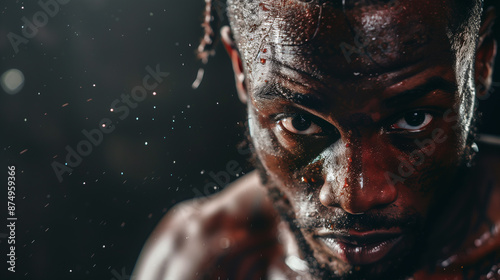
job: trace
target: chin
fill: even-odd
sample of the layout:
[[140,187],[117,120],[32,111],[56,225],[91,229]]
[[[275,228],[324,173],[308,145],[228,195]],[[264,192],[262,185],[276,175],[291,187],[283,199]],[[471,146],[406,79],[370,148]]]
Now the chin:
[[[370,223],[366,223],[365,232],[354,234],[350,233],[340,236],[345,230],[340,233],[334,231],[328,232],[317,232],[318,226],[311,226],[309,222],[296,217],[307,217],[297,212],[289,201],[266,173],[260,168],[261,175],[269,192],[269,196],[282,221],[287,222],[300,250],[301,258],[307,262],[310,275],[315,279],[377,279],[392,280],[405,279],[413,275],[421,265],[421,256],[425,253],[423,228],[424,230],[423,218],[415,213],[403,212],[397,214],[405,214],[407,223],[412,226],[395,230],[388,227],[386,231],[376,230],[371,230]],[[354,225],[344,227],[354,228]]]
[[392,280],[405,279],[413,275],[420,263],[419,259],[423,252],[422,234],[417,229],[413,232],[406,232],[398,237],[382,237],[378,240],[370,240],[361,245],[357,242],[364,242],[357,239],[355,246],[347,240],[339,241],[329,239],[301,229],[300,223],[295,219],[295,215],[289,204],[281,199],[275,199],[273,204],[281,216],[282,220],[287,222],[300,250],[301,257],[306,261],[313,279],[357,279],[377,279]]

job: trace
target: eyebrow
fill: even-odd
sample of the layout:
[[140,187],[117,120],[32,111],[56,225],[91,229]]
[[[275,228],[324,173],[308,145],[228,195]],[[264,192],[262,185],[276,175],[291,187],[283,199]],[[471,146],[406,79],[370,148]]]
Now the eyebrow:
[[403,92],[395,96],[390,97],[384,100],[383,103],[386,107],[395,107],[400,105],[407,104],[419,99],[436,90],[440,90],[450,95],[454,95],[458,91],[458,87],[456,83],[450,82],[439,76],[435,76],[428,79],[425,83],[414,88]]
[[289,101],[301,106],[307,107],[312,109],[319,108],[324,105],[324,101],[319,97],[315,94],[306,94],[298,93],[278,83],[273,83],[269,85],[264,87],[263,87],[255,92],[255,99],[266,99],[268,100],[281,99]]
[[[454,95],[458,89],[457,83],[450,82],[439,76],[435,76],[428,79],[425,83],[414,88],[403,92],[395,96],[390,97],[382,101],[386,107],[395,107],[410,103],[423,97],[436,90],[440,90],[450,95]],[[255,93],[255,99],[266,99],[270,100],[277,99],[283,99],[294,103],[298,105],[313,109],[318,109],[324,106],[324,100],[315,94],[304,94],[298,93],[278,83],[273,83],[259,89]],[[306,87],[306,86],[294,81],[296,83]]]
[[281,75],[286,78],[280,71],[276,71],[276,69],[283,68],[287,69],[300,75],[300,76],[304,76],[315,81],[316,82],[320,83],[323,87],[328,87],[328,85],[320,78],[312,73],[307,72],[306,70],[295,67],[289,64],[288,63],[273,59],[271,62],[276,66],[274,71],[276,75]]
[[[269,84],[256,90],[255,94],[255,98],[266,99],[270,100],[277,99],[283,99],[301,106],[307,107],[313,109],[317,109],[324,105],[324,100],[318,94],[309,94],[299,93],[285,86],[278,82],[269,82]],[[317,82],[326,87],[326,84],[316,76],[301,69],[293,67],[293,66],[277,60],[272,61],[276,66],[273,71],[275,76],[280,77],[285,80],[291,78],[275,69],[284,68],[301,75],[299,76],[306,76],[310,79],[312,79]],[[292,83],[293,83],[307,89],[312,90],[310,86],[302,83],[294,78]]]

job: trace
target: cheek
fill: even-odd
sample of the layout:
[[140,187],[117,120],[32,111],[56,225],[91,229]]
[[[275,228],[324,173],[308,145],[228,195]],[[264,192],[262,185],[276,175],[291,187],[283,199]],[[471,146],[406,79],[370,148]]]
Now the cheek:
[[292,164],[293,160],[291,160],[289,155],[285,150],[280,147],[279,143],[268,122],[258,115],[258,111],[250,106],[248,109],[248,123],[250,136],[254,147],[256,155],[265,170],[266,174],[272,183],[272,187],[278,187],[280,191],[289,195],[284,186],[288,185],[292,182],[291,178],[293,177],[294,171]]
[[249,107],[248,110],[248,120],[249,132],[255,149],[257,153],[263,164],[265,164],[264,158],[266,158],[270,156],[279,157],[280,155],[279,151],[275,148],[276,146],[274,143],[274,136],[271,129],[264,127],[263,123],[260,116],[259,117],[258,112],[255,112],[253,108]]
[[265,170],[267,175],[272,182],[272,187],[277,187],[285,196],[286,200],[292,203],[294,209],[312,209],[312,193],[314,189],[307,185],[305,181],[301,180],[301,167],[299,163],[305,161],[284,146],[282,141],[277,137],[267,120],[258,115],[257,109],[249,107],[248,112],[248,122],[250,135],[255,149],[256,154]]
[[296,159],[289,150],[285,149],[274,132],[276,125],[270,122],[266,117],[259,115],[259,110],[249,106],[248,111],[248,119],[249,131],[256,153],[269,175],[280,178],[292,177],[295,169],[294,163]]
[[426,139],[417,139],[413,141],[411,149],[403,151],[396,149],[391,152],[386,157],[387,162],[391,162],[388,168],[388,175],[386,179],[398,189],[398,204],[413,208],[426,216],[429,207],[437,201],[452,188],[454,188],[453,181],[461,161],[462,140],[461,131],[453,128],[453,124],[435,129]]

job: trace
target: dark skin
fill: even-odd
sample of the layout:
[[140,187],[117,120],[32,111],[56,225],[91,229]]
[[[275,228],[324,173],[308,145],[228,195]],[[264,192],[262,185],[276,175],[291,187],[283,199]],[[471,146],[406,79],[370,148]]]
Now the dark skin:
[[[486,95],[491,79],[496,44],[489,33],[495,13],[488,10],[478,31],[478,44],[473,36],[450,36],[453,1],[406,1],[391,7],[380,5],[352,7],[345,11],[326,5],[320,8],[286,0],[286,12],[271,0],[260,7],[263,14],[284,13],[278,26],[279,42],[259,37],[258,33],[233,23],[234,31],[224,27],[221,34],[232,61],[240,99],[248,105],[250,139],[259,163],[258,171],[237,182],[227,190],[203,203],[192,202],[173,211],[157,229],[146,246],[136,272],[140,279],[199,279],[204,274],[210,279],[238,279],[267,277],[270,270],[281,271],[286,279],[299,275],[304,279],[363,278],[393,279],[415,271],[414,279],[462,279],[470,273],[483,273],[474,267],[488,260],[500,263],[494,252],[500,248],[500,239],[491,226],[500,222],[498,202],[500,198],[498,148],[479,145],[488,152],[476,158],[477,167],[467,167],[473,153],[471,135],[474,113],[475,94]],[[347,55],[343,44],[360,38],[374,38],[361,43],[355,53]],[[478,246],[477,237],[491,234]],[[303,260],[290,264],[290,255]],[[271,29],[269,38],[275,38]]]

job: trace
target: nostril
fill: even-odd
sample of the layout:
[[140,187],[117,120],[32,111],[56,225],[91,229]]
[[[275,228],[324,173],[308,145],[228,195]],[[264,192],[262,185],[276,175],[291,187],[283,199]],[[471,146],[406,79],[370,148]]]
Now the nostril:
[[361,214],[373,209],[379,209],[387,207],[396,201],[397,197],[397,191],[394,186],[385,185],[381,186],[372,184],[367,182],[361,177],[355,182],[350,182],[347,180],[341,183],[339,182],[334,183],[330,182],[327,183],[322,186],[319,194],[319,198],[322,205],[326,207],[339,207],[351,214]]

